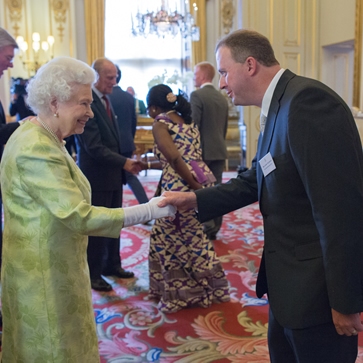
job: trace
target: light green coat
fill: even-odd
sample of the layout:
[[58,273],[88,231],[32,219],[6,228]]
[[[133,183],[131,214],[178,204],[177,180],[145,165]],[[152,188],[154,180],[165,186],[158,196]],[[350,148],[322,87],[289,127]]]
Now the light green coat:
[[123,224],[124,213],[122,209],[109,209],[91,206],[91,192],[89,183],[73,160],[46,130],[30,122],[25,122],[12,136],[6,146],[1,165],[1,183],[4,208],[4,226],[3,259],[1,279],[1,292],[3,324],[2,362],[7,363],[38,363],[67,362],[88,363],[99,362],[98,343],[92,301],[86,250],[88,241],[88,235],[118,238]]

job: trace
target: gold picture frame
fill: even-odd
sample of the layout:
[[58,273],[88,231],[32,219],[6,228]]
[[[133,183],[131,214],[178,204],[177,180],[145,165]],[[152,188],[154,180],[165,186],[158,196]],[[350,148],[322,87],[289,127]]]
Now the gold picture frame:
[[355,33],[354,56],[354,65],[353,88],[353,107],[361,109],[360,99],[361,83],[362,54],[362,38],[363,16],[363,0],[356,0],[355,19]]

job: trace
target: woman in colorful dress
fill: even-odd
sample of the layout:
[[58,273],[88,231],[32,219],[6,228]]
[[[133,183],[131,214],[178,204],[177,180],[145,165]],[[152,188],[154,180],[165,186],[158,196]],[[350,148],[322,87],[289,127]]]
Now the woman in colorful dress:
[[111,209],[92,206],[90,184],[65,148],[63,138],[83,132],[85,124],[93,115],[90,105],[92,101],[91,85],[96,79],[94,70],[84,63],[71,58],[56,58],[40,68],[28,87],[28,103],[39,117],[27,120],[13,133],[8,142],[1,163],[1,186],[3,194],[4,211],[3,260],[1,278],[1,295],[3,318],[2,361],[9,363],[69,362],[86,363],[100,362],[87,258],[88,235],[118,238],[121,228],[164,216],[172,216],[176,211],[157,207],[158,200],[154,199],[148,203],[125,209],[119,208]]
[[[171,313],[184,308],[195,307],[209,307],[212,303],[229,301],[229,293],[228,282],[225,276],[223,268],[214,250],[212,243],[203,232],[203,225],[198,221],[195,210],[186,210],[176,215],[175,221],[157,219],[152,229],[151,236],[149,260],[149,274],[150,280],[149,297],[159,301],[158,307],[162,312]],[[147,163],[149,168],[162,169],[161,186],[161,193],[168,191],[191,191],[212,185],[213,175],[201,158],[200,136],[198,129],[192,121],[190,104],[183,94],[174,95],[168,86],[161,84],[151,88],[147,96],[148,112],[151,117],[155,119],[153,126],[153,134],[155,142],[154,153],[159,160]]]

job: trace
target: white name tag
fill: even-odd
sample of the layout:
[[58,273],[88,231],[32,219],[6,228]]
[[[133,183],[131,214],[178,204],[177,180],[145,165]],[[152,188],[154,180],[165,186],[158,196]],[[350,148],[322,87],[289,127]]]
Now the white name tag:
[[263,173],[265,177],[269,174],[274,170],[276,169],[276,167],[273,160],[271,155],[270,152],[264,156],[259,162],[260,165]]

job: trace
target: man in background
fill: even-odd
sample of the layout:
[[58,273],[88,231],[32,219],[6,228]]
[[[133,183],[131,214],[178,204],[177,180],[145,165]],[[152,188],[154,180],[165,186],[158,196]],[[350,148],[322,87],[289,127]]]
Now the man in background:
[[356,124],[349,107],[333,90],[318,81],[299,76],[288,70],[281,68],[268,39],[257,32],[246,30],[237,30],[219,41],[216,48],[217,65],[221,76],[219,85],[221,89],[225,89],[235,105],[253,105],[261,108],[260,125],[261,129],[256,156],[252,162],[252,167],[227,183],[189,193],[164,193],[165,198],[158,206],[172,204],[180,208],[197,208],[199,217],[202,222],[258,201],[264,224],[264,249],[256,285],[257,296],[261,297],[267,292],[269,303],[268,345],[272,363],[355,363],[358,351],[358,333],[363,331],[360,314],[363,310],[363,223],[363,159],[362,146]]
[[[18,46],[14,38],[4,29],[0,27],[0,78],[7,69],[13,67],[14,50],[18,48]],[[0,100],[0,159],[1,159],[4,147],[4,146],[13,132],[19,127],[20,123],[18,122],[6,123],[6,119],[4,110]],[[1,187],[0,189],[0,267],[1,269],[2,246],[2,206]],[[0,326],[2,326],[1,311],[0,312]]]
[[[118,85],[121,79],[121,71],[118,66],[116,66],[117,72],[116,84],[113,88],[112,92],[109,96],[110,101],[116,116],[117,116],[117,122],[119,130],[121,155],[131,158],[135,149],[134,137],[136,132],[137,120],[134,99],[132,95],[122,90]],[[133,193],[140,204],[146,203],[148,202],[148,198],[142,185],[137,176],[125,170],[125,177],[123,181],[124,184],[128,184]]]
[[[202,150],[202,158],[211,170],[216,179],[216,184],[222,183],[222,174],[227,156],[228,158],[225,140],[228,124],[228,102],[218,90],[216,90],[212,83],[215,73],[213,65],[208,62],[202,62],[195,65],[194,76],[195,87],[200,88],[191,93],[190,101],[192,110],[192,117],[194,122],[198,125],[200,133]],[[222,215],[204,223],[204,230],[210,240],[215,240],[216,236],[222,225]]]
[[146,115],[146,107],[143,101],[136,98],[136,95],[133,87],[129,86],[128,88],[127,86],[126,92],[133,96],[134,100],[135,107],[138,114]]
[[[86,123],[83,134],[77,135],[78,153],[79,166],[91,184],[93,205],[111,208],[117,208],[122,207],[122,193],[123,169],[135,174],[141,170],[136,161],[121,155],[120,140],[116,118],[113,112],[107,95],[112,93],[113,87],[116,83],[117,71],[115,65],[107,59],[101,58],[94,61],[92,66],[98,74],[99,78],[92,88],[93,100],[91,107],[95,116]],[[92,289],[100,291],[111,291],[112,287],[102,276],[113,276],[117,278],[132,278],[134,274],[125,270],[121,267],[120,248],[120,238],[110,238],[90,236],[87,253]]]

